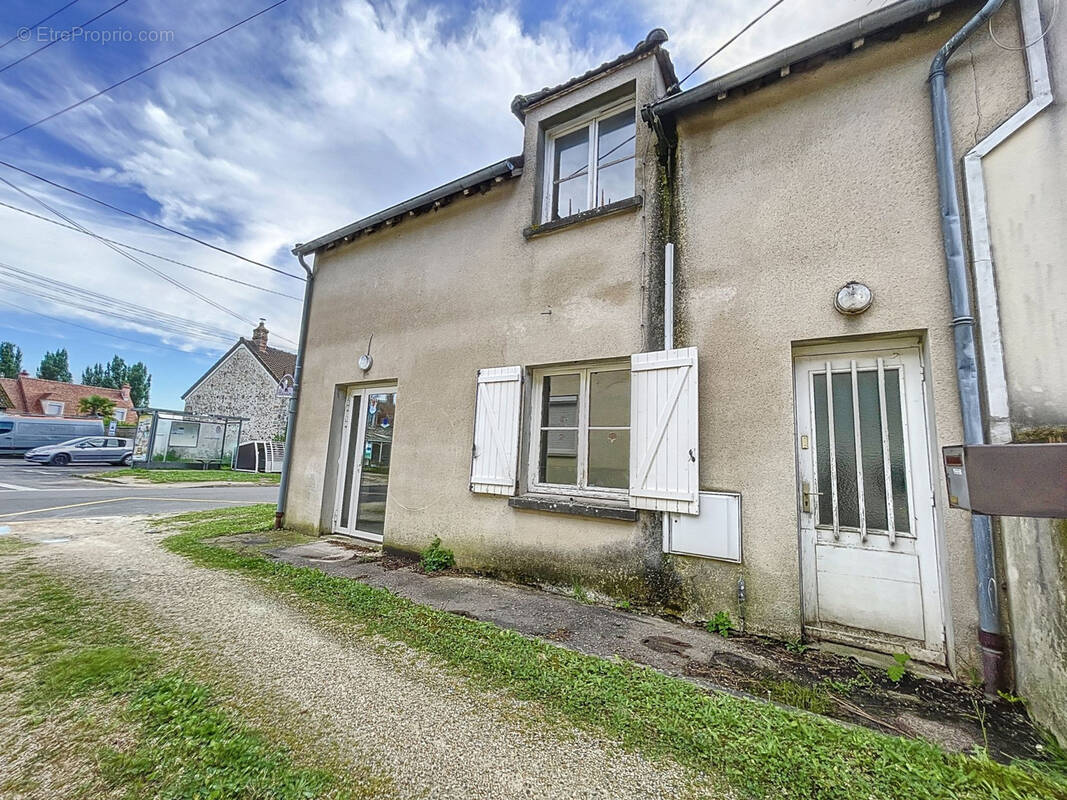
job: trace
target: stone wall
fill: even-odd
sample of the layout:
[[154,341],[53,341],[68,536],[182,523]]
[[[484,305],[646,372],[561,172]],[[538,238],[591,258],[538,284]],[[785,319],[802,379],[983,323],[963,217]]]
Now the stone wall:
[[220,414],[250,418],[242,424],[241,441],[270,439],[285,432],[288,399],[276,397],[277,383],[255,356],[244,345],[236,349],[198,386],[185,397],[185,411],[189,413]]

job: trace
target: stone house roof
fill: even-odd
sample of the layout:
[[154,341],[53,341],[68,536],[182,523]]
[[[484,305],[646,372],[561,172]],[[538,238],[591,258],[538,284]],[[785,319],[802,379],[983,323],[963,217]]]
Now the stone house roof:
[[239,348],[244,347],[257,359],[277,383],[286,375],[292,375],[295,369],[296,353],[269,346],[267,342],[267,330],[262,320],[255,330],[251,340],[242,337],[214,363],[205,372],[181,397],[185,399],[195,390],[224,362]]
[[34,414],[46,414],[45,402],[56,402],[63,403],[63,416],[78,416],[78,401],[93,395],[101,396],[113,401],[116,407],[127,409],[126,423],[136,422],[136,415],[130,395],[130,388],[128,384],[119,389],[100,387],[35,378],[23,372],[16,378],[0,378],[0,403],[7,401],[5,410],[9,413]]

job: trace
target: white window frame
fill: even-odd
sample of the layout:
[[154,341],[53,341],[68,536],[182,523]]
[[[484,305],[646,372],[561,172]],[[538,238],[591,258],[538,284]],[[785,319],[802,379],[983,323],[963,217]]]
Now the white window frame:
[[[544,157],[541,220],[542,224],[552,221],[552,208],[554,200],[554,170],[555,144],[559,138],[584,128],[590,128],[588,140],[587,212],[597,209],[596,199],[599,170],[597,166],[598,157],[598,127],[601,120],[631,108],[634,112],[636,137],[637,123],[636,96],[631,96],[626,99],[600,108],[546,131]],[[636,195],[636,139],[635,137],[634,174],[634,190],[630,197]]]
[[115,420],[118,421],[125,421],[126,419],[127,410],[124,408],[115,408],[112,413]]
[[[43,402],[45,416],[46,415],[53,416],[62,416],[65,408],[65,403],[56,401],[46,401]],[[51,412],[49,409],[57,406],[58,410]]]
[[[556,495],[577,496],[614,500],[626,501],[629,495],[629,488],[590,487],[588,483],[589,386],[591,374],[596,372],[617,371],[631,372],[629,359],[565,365],[531,370],[531,401],[527,424],[529,446],[528,477],[528,491],[532,493]],[[541,445],[541,412],[545,377],[578,374],[579,380],[577,433],[577,447],[576,484],[556,484],[539,481]],[[625,426],[594,426],[593,429],[630,430],[631,424]]]

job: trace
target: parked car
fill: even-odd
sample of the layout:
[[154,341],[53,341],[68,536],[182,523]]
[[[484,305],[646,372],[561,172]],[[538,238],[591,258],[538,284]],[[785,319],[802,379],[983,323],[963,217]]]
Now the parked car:
[[100,436],[98,437],[80,437],[58,444],[35,448],[24,453],[24,461],[62,466],[72,463],[103,463],[128,465],[132,463],[133,449],[132,440],[128,439]]
[[0,415],[0,455],[7,454],[16,455],[38,447],[64,443],[75,437],[102,436],[105,432],[102,420],[29,417]]

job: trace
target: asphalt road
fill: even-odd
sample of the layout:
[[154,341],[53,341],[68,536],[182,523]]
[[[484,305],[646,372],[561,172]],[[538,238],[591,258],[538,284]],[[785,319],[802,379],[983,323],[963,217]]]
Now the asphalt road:
[[17,458],[0,458],[0,527],[6,522],[52,518],[178,513],[192,510],[277,501],[277,486],[256,486],[239,484],[223,487],[175,488],[164,484],[134,487],[96,482],[76,476],[91,473],[104,473],[116,467],[82,465],[63,467],[28,464]]

